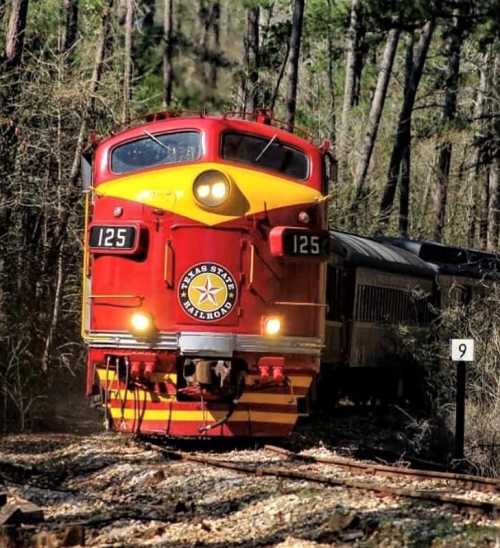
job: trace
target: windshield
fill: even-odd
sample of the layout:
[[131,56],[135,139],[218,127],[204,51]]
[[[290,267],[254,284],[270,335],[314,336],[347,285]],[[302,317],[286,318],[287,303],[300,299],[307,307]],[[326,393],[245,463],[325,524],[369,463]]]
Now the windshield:
[[112,151],[111,160],[111,170],[116,173],[124,173],[158,165],[199,160],[201,153],[201,133],[194,131],[188,131],[155,135],[146,132],[144,137],[118,146]]
[[280,142],[276,135],[269,138],[264,138],[246,134],[236,133],[224,133],[222,140],[222,158],[252,165],[276,171],[291,177],[303,180],[308,177],[308,160],[306,155],[299,150],[291,147]]

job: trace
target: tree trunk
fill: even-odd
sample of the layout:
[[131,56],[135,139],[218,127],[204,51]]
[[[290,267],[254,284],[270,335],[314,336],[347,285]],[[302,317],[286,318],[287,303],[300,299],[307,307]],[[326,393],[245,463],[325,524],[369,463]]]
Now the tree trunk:
[[500,88],[500,53],[496,52],[493,70],[494,74],[491,87],[496,90],[495,101],[491,108],[492,114],[496,114],[491,123],[492,132],[491,162],[489,168],[489,193],[488,222],[487,249],[498,251],[499,247],[500,215],[500,184],[499,180],[500,174],[500,119],[498,116],[498,91]]
[[406,237],[408,236],[409,222],[410,188],[411,162],[411,136],[409,136],[407,140],[407,145],[403,152],[400,169],[400,201],[399,224],[399,232],[401,236]]
[[[219,57],[220,57],[220,1],[210,2],[207,4],[206,0],[199,0],[199,4],[198,17],[201,28],[201,40],[198,48],[201,59],[201,76],[207,90],[215,91],[215,86],[217,82]],[[211,35],[213,38],[213,45],[211,45]],[[207,70],[207,62],[208,64],[208,73]]]
[[378,223],[381,230],[386,226],[389,220],[393,205],[402,160],[406,147],[409,147],[411,143],[411,121],[412,113],[418,87],[423,71],[429,47],[435,27],[435,21],[431,20],[423,27],[416,50],[413,65],[413,69],[404,92],[404,97],[399,119],[388,171],[388,178],[384,190],[380,206]]
[[122,105],[122,123],[125,124],[130,118],[131,79],[132,67],[132,36],[133,28],[134,6],[134,0],[127,0],[125,26],[124,30],[125,36],[124,59],[123,84]]
[[[336,116],[336,93],[334,67],[334,43],[331,28],[328,33],[328,70],[327,74],[328,80],[328,89],[330,97],[330,118],[331,120],[329,130],[330,139],[333,144],[336,142],[337,135],[336,134],[337,123]],[[333,0],[328,0],[328,3],[331,14],[333,10]]]
[[340,129],[338,141],[339,177],[341,181],[344,176],[347,165],[346,159],[349,123],[349,112],[354,104],[354,100],[356,84],[356,52],[358,48],[361,25],[360,0],[352,0],[351,7],[349,29],[347,35],[344,93]]
[[155,22],[156,6],[156,0],[143,0],[143,8],[145,12],[143,19],[143,29],[150,29],[154,26]]
[[62,53],[69,56],[73,49],[77,39],[78,29],[78,17],[79,11],[78,0],[64,0],[63,5],[65,20],[65,24],[63,29],[62,44]]
[[173,78],[173,66],[172,62],[173,54],[173,11],[174,7],[173,0],[165,0],[163,24],[164,36],[163,63],[163,76],[164,90],[163,99],[165,107],[169,107],[172,100]]
[[392,29],[388,34],[387,40],[378,77],[375,92],[371,104],[368,120],[368,126],[364,141],[360,160],[357,164],[357,168],[354,182],[355,188],[355,194],[354,199],[351,205],[351,211],[354,220],[360,201],[363,196],[364,185],[376,139],[382,112],[384,107],[389,81],[390,79],[400,33],[399,29]]
[[[447,67],[444,85],[445,92],[444,103],[441,119],[441,124],[444,129],[448,129],[450,124],[454,121],[456,115],[456,111],[458,88],[458,82],[460,66],[460,58],[463,35],[463,30],[456,16],[446,44]],[[448,191],[449,171],[450,173],[452,150],[452,144],[450,140],[446,139],[438,145],[437,182],[434,199],[435,220],[434,227],[434,239],[438,242],[442,240],[443,232],[445,223]]]
[[287,74],[288,78],[288,84],[286,100],[287,111],[286,120],[287,127],[289,131],[293,131],[295,121],[297,97],[298,78],[300,50],[302,31],[304,4],[304,0],[294,0],[294,4],[291,29],[288,68]]
[[220,2],[218,1],[212,3],[210,20],[213,34],[213,40],[214,44],[210,58],[211,60],[209,81],[212,89],[216,89],[218,78],[218,66],[220,55]]
[[288,61],[289,57],[290,49],[290,45],[288,41],[283,61],[279,72],[273,92],[270,103],[270,110],[273,111],[278,97],[280,88]]
[[246,24],[246,30],[244,42],[246,70],[246,74],[244,78],[243,95],[243,109],[244,113],[251,112],[255,112],[258,105],[258,91],[259,69],[259,33],[260,9],[258,6],[247,9]]
[[117,16],[118,24],[121,26],[125,25],[126,20],[127,6],[128,0],[118,0],[116,8],[117,12]]
[[[25,0],[12,0],[7,30],[5,40],[5,48],[2,61],[4,70],[3,79],[3,88],[0,94],[0,101],[2,114],[0,124],[0,171],[9,174],[13,172],[16,162],[18,147],[18,136],[17,127],[14,117],[21,81],[17,74],[22,58],[29,1]],[[0,241],[9,227],[11,212],[10,208],[5,207],[0,209]],[[7,204],[11,196],[8,185],[0,184],[0,198]],[[0,268],[0,278],[2,273]],[[0,263],[0,267],[4,264]]]
[[23,51],[29,0],[13,0],[11,6],[9,21],[5,41],[5,48],[4,61],[6,68],[10,69],[15,68],[20,64]]
[[480,203],[480,211],[479,234],[479,242],[481,250],[486,250],[487,246],[489,212],[490,196],[490,167],[483,172],[483,183],[481,188]]
[[[401,236],[408,237],[410,200],[411,161],[411,130],[405,140],[407,145],[403,151],[400,168],[400,199],[399,222],[399,232]],[[414,36],[412,32],[408,37],[406,44],[405,67],[405,90],[409,87],[414,64]]]
[[487,249],[491,251],[498,251],[499,241],[500,217],[500,186],[499,182],[500,170],[500,153],[498,150],[489,167],[489,197],[488,220],[487,243]]
[[366,31],[363,18],[360,13],[357,21],[356,38],[354,46],[354,69],[353,74],[354,78],[352,94],[352,106],[358,105],[360,101],[361,91],[361,81],[363,69],[368,51],[367,43],[365,39]]
[[473,154],[471,163],[468,167],[468,174],[466,180],[466,187],[469,193],[468,222],[468,244],[471,248],[475,245],[476,227],[476,219],[478,211],[478,204],[481,198],[477,183],[481,165],[484,154],[484,142],[486,125],[484,118],[486,111],[486,98],[489,92],[491,61],[491,53],[488,49],[480,58],[480,80],[473,114],[474,120]]

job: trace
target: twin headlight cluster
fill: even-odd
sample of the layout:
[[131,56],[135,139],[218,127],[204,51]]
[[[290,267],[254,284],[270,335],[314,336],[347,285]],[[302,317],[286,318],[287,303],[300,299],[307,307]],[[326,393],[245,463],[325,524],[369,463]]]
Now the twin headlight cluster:
[[[150,313],[142,311],[135,311],[130,318],[130,330],[135,337],[140,338],[154,338],[156,331],[156,327],[154,319]],[[271,316],[267,317],[263,317],[262,320],[263,334],[269,336],[277,336],[280,334],[282,325],[281,318],[276,316]]]
[[215,170],[208,170],[200,174],[195,180],[193,186],[193,193],[197,202],[204,207],[215,208],[224,204],[229,197],[231,187],[229,179],[222,172]]

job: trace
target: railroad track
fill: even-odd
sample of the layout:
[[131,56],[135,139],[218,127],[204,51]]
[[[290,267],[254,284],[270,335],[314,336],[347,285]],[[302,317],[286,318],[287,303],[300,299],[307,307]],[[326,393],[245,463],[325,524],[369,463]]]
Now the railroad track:
[[350,470],[359,473],[363,473],[369,475],[376,475],[406,477],[425,480],[442,480],[458,484],[464,487],[476,490],[496,493],[500,492],[500,479],[454,473],[400,467],[389,465],[373,464],[342,457],[317,457],[299,454],[280,447],[270,445],[266,445],[264,448],[269,451],[285,456],[293,460],[297,460],[311,463],[330,464]]
[[193,454],[181,451],[166,449],[157,444],[146,443],[149,448],[159,451],[166,457],[239,472],[259,476],[270,476],[302,481],[309,481],[326,485],[343,487],[374,492],[384,496],[392,496],[431,502],[437,504],[448,504],[460,508],[500,516],[500,503],[481,501],[454,495],[436,489],[422,490],[388,485],[378,482],[336,477],[307,470],[298,467],[291,468],[289,464],[295,464],[299,461],[305,464],[328,464],[343,467],[351,472],[389,476],[405,476],[414,479],[436,480],[449,482],[480,491],[500,492],[500,480],[489,478],[442,472],[434,472],[381,465],[374,465],[340,457],[323,458],[307,456],[274,446],[266,445],[264,450],[285,456],[286,460],[280,461],[278,466],[258,465],[257,466]]

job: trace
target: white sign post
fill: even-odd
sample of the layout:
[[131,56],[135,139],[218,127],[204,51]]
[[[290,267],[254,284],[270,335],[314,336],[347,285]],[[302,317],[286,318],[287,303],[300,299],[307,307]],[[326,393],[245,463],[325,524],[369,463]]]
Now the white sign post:
[[474,361],[474,339],[451,339],[451,357],[452,361],[457,363],[456,396],[456,418],[455,441],[455,458],[460,459],[464,459],[464,440],[465,418],[465,398],[466,376],[466,362],[470,362]]
[[470,362],[474,361],[474,339],[451,339],[451,357],[452,361],[457,362],[463,361],[466,362]]

